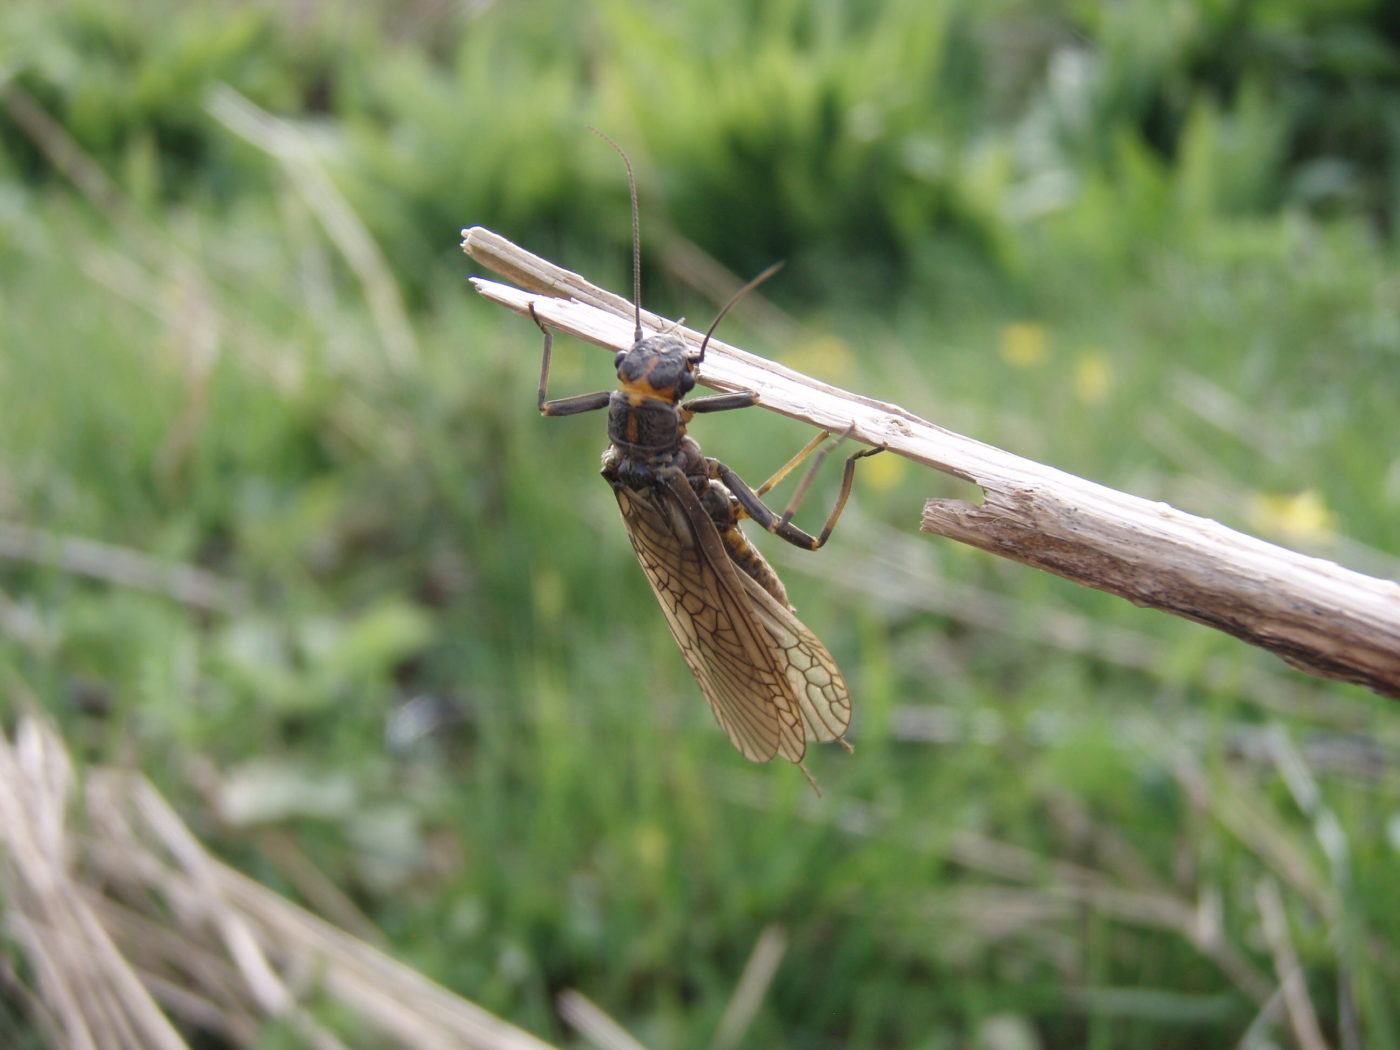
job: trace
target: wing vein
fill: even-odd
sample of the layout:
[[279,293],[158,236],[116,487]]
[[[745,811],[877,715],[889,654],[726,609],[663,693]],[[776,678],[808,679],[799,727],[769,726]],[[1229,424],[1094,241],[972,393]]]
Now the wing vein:
[[719,723],[739,751],[752,761],[766,761],[776,754],[800,763],[807,741],[841,740],[850,720],[850,701],[844,681],[829,652],[792,612],[731,561],[724,540],[682,473],[661,474],[653,487],[637,490],[615,483],[614,489],[632,544],[683,655]]

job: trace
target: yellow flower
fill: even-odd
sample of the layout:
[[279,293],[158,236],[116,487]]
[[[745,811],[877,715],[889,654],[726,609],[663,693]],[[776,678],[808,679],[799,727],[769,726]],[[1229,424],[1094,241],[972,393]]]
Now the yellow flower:
[[663,829],[654,823],[648,822],[639,825],[634,829],[632,837],[632,852],[640,867],[648,873],[653,874],[664,869],[669,859],[669,838]]
[[840,383],[851,375],[853,355],[849,346],[843,339],[833,335],[825,334],[798,342],[783,352],[781,361],[789,367],[827,382]]
[[1014,322],[1004,326],[1000,335],[999,353],[1003,360],[1014,367],[1029,368],[1041,364],[1048,356],[1048,330],[1044,325],[1033,322]]
[[1099,404],[1105,399],[1113,383],[1113,373],[1105,354],[1097,350],[1090,350],[1082,353],[1076,361],[1073,376],[1073,387],[1075,395],[1080,402],[1087,405]]
[[876,490],[887,491],[893,488],[901,482],[906,474],[907,462],[903,457],[887,452],[860,461],[858,468],[858,483]]
[[1290,495],[1253,494],[1248,505],[1248,516],[1252,526],[1262,532],[1286,537],[1294,540],[1319,541],[1331,538],[1336,531],[1336,515],[1326,506],[1318,491],[1309,489]]

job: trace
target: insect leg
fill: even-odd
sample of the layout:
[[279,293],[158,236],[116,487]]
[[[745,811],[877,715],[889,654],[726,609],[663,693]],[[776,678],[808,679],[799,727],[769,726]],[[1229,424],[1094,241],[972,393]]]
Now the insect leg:
[[[846,458],[841,487],[837,500],[820,533],[815,537],[792,524],[791,518],[797,506],[810,487],[816,471],[835,445],[831,445],[821,451],[801,482],[784,512],[780,516],[764,504],[757,493],[731,468],[717,460],[711,460],[708,464],[714,476],[726,486],[753,520],[770,532],[797,546],[812,550],[820,548],[828,539],[845,506],[853,485],[856,460],[884,451],[883,446],[861,450]],[[788,472],[827,435],[821,435],[780,471],[780,475]]]
[[552,332],[538,319],[532,301],[528,307],[531,317],[544,335],[544,344],[540,380],[538,390],[538,406],[541,414],[547,416],[561,416],[596,410],[606,406],[610,397],[610,391],[605,391],[551,400],[545,399],[552,354]]
[[[883,445],[860,450],[847,457],[844,467],[842,483],[837,501],[817,542],[817,546],[821,546],[829,535],[842,511],[852,489],[856,460],[877,454],[885,449]],[[813,482],[817,473],[827,456],[853,432],[855,427],[853,422],[845,431],[838,436],[836,442],[821,449],[796,488],[780,519],[780,525],[787,525]],[[820,441],[813,440],[806,448],[815,448]]]
[[683,403],[680,408],[685,415],[685,421],[695,414],[722,411],[750,407],[758,403],[758,395],[751,391],[737,391],[737,392],[703,396]]
[[[791,459],[774,473],[771,477],[755,490],[756,494],[761,496],[776,486],[819,445],[830,436],[830,431],[823,431],[812,439]],[[817,462],[819,466],[826,454],[825,450]]]

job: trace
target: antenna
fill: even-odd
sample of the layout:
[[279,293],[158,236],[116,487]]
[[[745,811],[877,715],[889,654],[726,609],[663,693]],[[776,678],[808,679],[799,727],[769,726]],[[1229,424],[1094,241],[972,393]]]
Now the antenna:
[[721,310],[706,332],[698,354],[695,359],[696,363],[702,362],[710,338],[714,331],[733,306],[748,293],[775,274],[784,265],[784,261],[780,260],[767,268],[747,283],[734,294]]
[[641,342],[643,335],[640,320],[640,245],[638,200],[635,176],[628,156],[614,140],[590,125],[588,129],[605,141],[619,154],[626,168],[629,185],[631,207],[633,254],[633,281],[635,321],[634,342]]

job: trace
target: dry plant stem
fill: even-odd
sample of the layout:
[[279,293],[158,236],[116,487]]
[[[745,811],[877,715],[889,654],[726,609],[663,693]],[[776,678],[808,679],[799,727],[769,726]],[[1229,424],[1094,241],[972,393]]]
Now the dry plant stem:
[[[298,1045],[315,1050],[346,1050],[347,1046],[302,1005],[307,994],[335,1002],[339,1018],[355,1020],[374,1045],[436,1050],[552,1050],[548,1045],[395,961],[374,946],[330,925],[229,867],[210,854],[148,780],[127,771],[89,767],[79,778],[53,726],[35,717],[24,717],[11,737],[0,731],[0,920],[24,961],[18,998],[33,1001],[58,1037],[52,1044],[88,1050],[189,1050],[166,1012],[190,1025],[221,1034],[232,1045],[251,1045],[271,1017],[280,1017]],[[0,987],[17,972],[0,964]]]
[[[852,436],[979,486],[985,498],[980,505],[953,499],[929,499],[924,506],[922,528],[1060,575],[1070,580],[1211,626],[1268,650],[1309,674],[1358,683],[1386,696],[1400,698],[1400,584],[1371,577],[1261,541],[1167,505],[1123,493],[952,432],[895,406],[841,390],[712,339],[699,377],[703,383],[721,391],[752,389],[765,407],[822,428],[841,431],[853,425]],[[463,249],[477,261],[526,289],[473,278],[482,296],[526,316],[531,302],[541,320],[560,331],[617,351],[632,343],[631,306],[628,301],[527,252],[487,229],[463,230]],[[674,331],[698,347],[701,335],[643,311],[644,328]]]
[[134,550],[80,537],[48,532],[15,523],[0,521],[0,557],[54,565],[66,572],[165,595],[198,609],[218,611],[238,611],[247,604],[247,595],[238,583],[189,565],[163,561]]
[[376,242],[320,163],[312,140],[293,124],[279,119],[224,84],[210,91],[204,103],[208,112],[236,133],[278,159],[296,189],[321,224],[359,280],[389,364],[407,368],[419,359],[419,350],[397,284]]
[[557,1007],[561,1017],[600,1050],[646,1050],[645,1046],[639,1042],[627,1032],[610,1016],[579,991],[572,989],[567,989],[558,996]]
[[1308,993],[1306,981],[1289,933],[1287,914],[1277,882],[1264,877],[1256,886],[1256,896],[1265,937],[1273,954],[1284,1002],[1295,1038],[1302,1050],[1328,1050],[1328,1044],[1322,1034],[1316,1013]]
[[758,1012],[787,949],[787,935],[779,925],[769,925],[762,930],[742,973],[734,994],[726,1008],[711,1044],[710,1050],[726,1050],[743,1045],[744,1038]]

